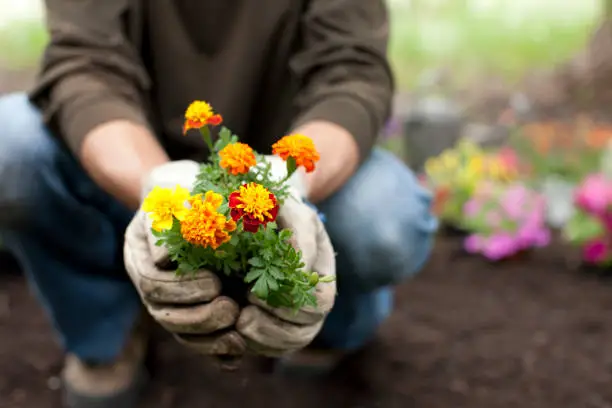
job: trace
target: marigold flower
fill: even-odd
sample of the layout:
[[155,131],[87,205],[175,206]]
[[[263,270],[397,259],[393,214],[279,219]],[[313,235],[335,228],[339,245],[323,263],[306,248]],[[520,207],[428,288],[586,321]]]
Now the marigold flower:
[[234,221],[243,220],[243,226],[245,231],[255,233],[261,225],[265,226],[267,223],[275,221],[279,208],[276,198],[270,191],[260,184],[254,183],[249,183],[241,186],[238,191],[233,192],[229,197],[230,215]]
[[225,169],[227,169],[230,174],[235,175],[244,174],[248,173],[249,169],[256,164],[256,159],[255,154],[251,147],[244,143],[237,142],[229,144],[219,151],[219,156],[221,157],[220,166]]
[[223,200],[222,196],[209,190],[202,200],[202,194],[198,194],[190,198],[189,202],[191,207],[184,218],[181,222],[181,233],[184,239],[188,242],[195,245],[216,249],[231,239],[230,233],[236,229],[236,223],[232,219],[228,219],[221,213],[217,211]]
[[144,200],[142,205],[142,209],[153,221],[152,228],[158,232],[172,228],[173,222],[173,217],[180,221],[184,219],[188,211],[185,205],[190,196],[189,190],[177,185],[174,190],[168,188],[154,187]]
[[190,104],[185,113],[185,121],[183,127],[183,135],[190,129],[198,129],[208,125],[216,126],[222,123],[222,116],[218,114],[215,114],[211,106],[207,102],[201,101],[195,101]]
[[307,172],[309,173],[315,170],[315,164],[320,158],[319,154],[312,140],[307,136],[300,134],[292,134],[282,138],[272,146],[273,153],[286,161],[290,158],[294,158],[297,167],[303,166]]

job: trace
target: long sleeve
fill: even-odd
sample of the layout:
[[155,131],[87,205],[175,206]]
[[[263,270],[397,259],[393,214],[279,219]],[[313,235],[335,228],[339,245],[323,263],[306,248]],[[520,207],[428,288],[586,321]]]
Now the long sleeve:
[[51,38],[44,55],[41,70],[36,84],[30,95],[32,102],[41,109],[44,119],[55,135],[63,139],[74,153],[78,154],[83,139],[90,130],[109,121],[121,119],[148,126],[143,96],[150,86],[148,77],[137,52],[128,40],[125,30],[128,25],[128,0],[46,0],[47,26]]
[[379,132],[390,114],[394,84],[393,76],[387,58],[387,48],[389,28],[387,8],[384,0],[311,0],[303,20],[303,49],[291,60],[291,68],[297,75],[302,87],[296,101],[299,112],[294,128],[310,120],[325,120],[338,124],[350,132],[358,143],[362,160],[366,158],[376,141]]

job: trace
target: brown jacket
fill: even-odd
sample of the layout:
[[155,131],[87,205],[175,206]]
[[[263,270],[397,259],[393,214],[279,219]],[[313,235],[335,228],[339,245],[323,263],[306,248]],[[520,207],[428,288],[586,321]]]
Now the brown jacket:
[[393,82],[386,55],[388,32],[387,11],[382,0],[46,0],[47,21],[51,40],[46,50],[41,72],[30,98],[42,111],[47,124],[76,153],[84,136],[95,126],[114,119],[125,119],[151,127],[173,159],[189,158],[201,161],[208,153],[197,132],[182,137],[181,128],[185,108],[193,99],[207,100],[224,118],[224,124],[259,151],[267,152],[271,143],[295,126],[313,119],[322,119],[338,123],[352,133],[360,146],[362,158],[369,152],[390,111]]

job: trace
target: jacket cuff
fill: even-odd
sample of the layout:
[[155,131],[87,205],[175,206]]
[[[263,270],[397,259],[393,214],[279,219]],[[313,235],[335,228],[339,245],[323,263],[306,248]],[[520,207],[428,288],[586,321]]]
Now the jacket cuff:
[[75,107],[73,109],[67,108],[60,119],[63,123],[61,126],[62,137],[71,151],[78,157],[80,154],[82,144],[87,134],[95,128],[106,123],[117,120],[123,120],[148,127],[149,125],[144,113],[137,107],[122,99],[116,98],[105,98],[92,101],[83,106]]
[[346,96],[336,96],[320,101],[301,114],[293,125],[294,129],[308,122],[318,120],[322,120],[334,123],[348,131],[353,137],[358,145],[361,162],[365,160],[369,155],[377,139],[379,130],[376,125],[370,113],[366,107],[354,99]]

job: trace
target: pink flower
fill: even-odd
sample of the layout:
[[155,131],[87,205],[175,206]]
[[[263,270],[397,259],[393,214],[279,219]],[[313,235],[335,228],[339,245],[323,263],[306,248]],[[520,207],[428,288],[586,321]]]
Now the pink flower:
[[542,225],[527,224],[518,229],[517,235],[517,239],[522,249],[526,249],[532,247],[543,247],[549,244],[551,238],[550,231]]
[[608,232],[612,233],[612,212],[608,212],[604,214],[601,217],[605,227]]
[[527,190],[524,186],[517,184],[507,189],[504,193],[503,197],[501,197],[501,205],[503,209],[510,218],[516,220],[522,217],[524,213],[526,205],[530,198]]
[[602,174],[594,174],[588,176],[579,187],[575,195],[575,201],[577,206],[588,212],[598,215],[603,215],[612,203],[612,183],[605,178]]
[[601,239],[597,239],[589,242],[583,247],[583,256],[584,260],[590,263],[596,264],[602,262],[606,260],[608,256],[608,248],[605,242]]
[[509,233],[499,233],[491,236],[487,239],[482,250],[483,255],[489,259],[494,261],[502,259],[515,254],[520,248],[515,239]]
[[477,234],[472,234],[465,238],[464,243],[464,248],[467,252],[472,254],[479,253],[481,250],[484,242],[484,238]]

